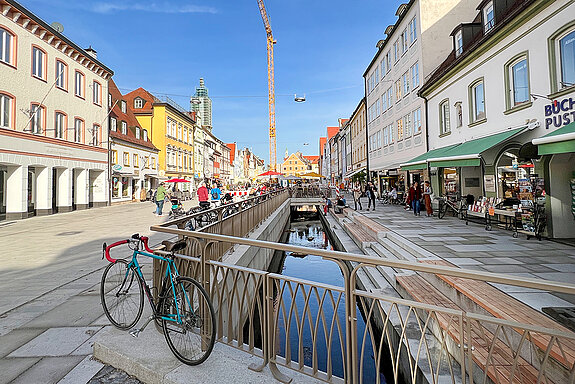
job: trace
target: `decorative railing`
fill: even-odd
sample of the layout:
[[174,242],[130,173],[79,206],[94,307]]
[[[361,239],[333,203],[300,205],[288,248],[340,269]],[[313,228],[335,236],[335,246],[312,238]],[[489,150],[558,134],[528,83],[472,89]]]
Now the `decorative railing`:
[[[263,359],[261,365],[251,365],[250,369],[261,370],[267,363],[277,379],[287,383],[289,379],[276,366],[285,366],[324,381],[353,383],[382,382],[384,372],[388,382],[424,383],[573,383],[575,379],[575,334],[558,325],[547,327],[535,324],[500,319],[479,313],[403,299],[391,292],[359,288],[357,279],[376,268],[382,267],[503,284],[575,295],[575,285],[413,262],[401,261],[255,240],[212,233],[188,231],[164,226],[153,226],[152,230],[188,238],[188,247],[178,261],[179,272],[199,279],[210,294],[217,312],[217,340]],[[287,251],[321,256],[338,264],[344,277],[343,287],[337,287],[223,263],[212,259],[209,250],[219,244],[235,244],[277,251]],[[319,354],[320,346],[326,351]]]
[[331,189],[327,187],[321,187],[317,185],[304,185],[300,186],[294,186],[288,188],[291,197],[296,198],[322,198],[331,197]]

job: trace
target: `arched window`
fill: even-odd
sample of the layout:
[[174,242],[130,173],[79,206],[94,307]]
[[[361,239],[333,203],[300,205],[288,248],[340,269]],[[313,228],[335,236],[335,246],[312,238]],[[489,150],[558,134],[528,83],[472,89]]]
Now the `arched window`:
[[15,65],[16,61],[15,59],[16,53],[16,38],[14,34],[8,30],[4,28],[0,27],[0,61],[10,65]]
[[15,105],[13,97],[6,94],[0,93],[0,127],[5,128],[13,128],[14,118],[14,105]]
[[553,93],[569,87],[575,87],[575,21],[571,21],[570,23],[564,26],[549,38],[549,50],[555,65],[550,66],[552,82],[551,87]]
[[441,102],[439,106],[440,126],[440,133],[441,135],[450,133],[451,129],[450,128],[450,113],[449,100],[447,99],[442,102]]

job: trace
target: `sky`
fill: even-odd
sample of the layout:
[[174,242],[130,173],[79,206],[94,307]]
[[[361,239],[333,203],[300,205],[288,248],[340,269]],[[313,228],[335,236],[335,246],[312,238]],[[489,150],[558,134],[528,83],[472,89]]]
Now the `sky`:
[[[139,87],[160,95],[167,95],[189,110],[189,99],[203,77],[213,103],[213,133],[225,142],[236,142],[239,148],[249,147],[268,164],[269,156],[269,130],[266,34],[256,0],[128,0],[118,1],[60,0],[19,0],[23,5],[50,24],[56,21],[64,25],[64,34],[81,47],[91,46],[97,51],[99,60],[114,71],[114,81],[124,94]],[[287,148],[289,153],[300,151],[305,155],[319,155],[319,136],[326,136],[326,126],[337,126],[337,118],[349,118],[364,94],[362,75],[375,54],[377,41],[385,37],[384,29],[396,21],[395,12],[401,0],[266,0],[265,4],[276,43],[274,47],[276,106],[277,158],[280,163]],[[294,102],[294,94],[307,97],[304,103]]]

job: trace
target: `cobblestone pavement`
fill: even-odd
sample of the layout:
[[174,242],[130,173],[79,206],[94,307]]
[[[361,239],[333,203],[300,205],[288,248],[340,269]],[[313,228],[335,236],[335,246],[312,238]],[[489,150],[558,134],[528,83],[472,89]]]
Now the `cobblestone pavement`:
[[[109,323],[103,313],[99,298],[99,287],[102,271],[108,263],[102,259],[102,243],[126,238],[135,233],[150,236],[150,244],[156,244],[170,236],[150,232],[149,226],[163,221],[168,216],[160,217],[153,215],[155,205],[149,202],[127,204],[16,221],[1,222],[0,229],[3,251],[0,255],[0,374],[0,383],[60,383],[64,384],[95,383],[138,383],[120,371],[114,371],[91,358],[93,337]],[[145,275],[151,276],[151,262],[142,260]],[[186,209],[198,203],[188,200],[184,205]]]

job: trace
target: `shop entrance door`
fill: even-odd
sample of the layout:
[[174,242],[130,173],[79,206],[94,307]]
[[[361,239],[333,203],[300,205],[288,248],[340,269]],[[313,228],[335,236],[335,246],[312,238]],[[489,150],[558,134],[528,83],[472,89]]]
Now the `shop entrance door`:
[[76,171],[74,170],[72,170],[72,210],[77,210],[76,205]]
[[57,168],[52,168],[52,200],[51,204],[52,214],[58,213],[57,212],[58,190],[58,172]]
[[6,186],[7,180],[7,170],[4,166],[0,166],[0,220],[5,220],[6,218],[6,194],[7,184]]
[[35,216],[36,212],[36,172],[35,168],[28,168],[28,174],[27,197],[27,207],[28,217]]

